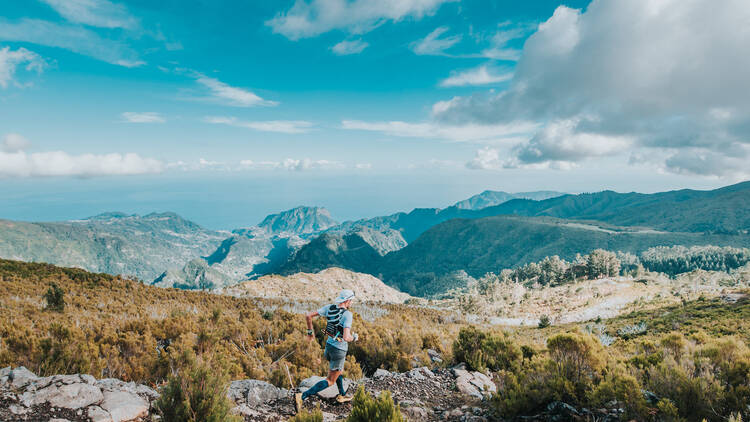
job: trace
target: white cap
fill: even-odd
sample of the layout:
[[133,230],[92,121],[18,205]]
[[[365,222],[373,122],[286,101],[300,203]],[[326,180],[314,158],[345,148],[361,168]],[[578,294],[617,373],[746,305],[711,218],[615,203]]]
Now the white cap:
[[345,289],[340,292],[339,296],[335,299],[335,304],[340,304],[355,297],[355,295],[353,291],[348,289]]

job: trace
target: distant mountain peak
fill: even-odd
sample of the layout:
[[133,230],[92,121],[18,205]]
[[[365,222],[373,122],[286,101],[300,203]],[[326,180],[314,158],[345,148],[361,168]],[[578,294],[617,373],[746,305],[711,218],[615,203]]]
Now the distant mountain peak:
[[327,209],[320,207],[299,206],[276,214],[268,215],[258,226],[272,233],[289,232],[299,234],[307,234],[319,232],[340,224],[332,218],[330,213]]
[[136,214],[128,214],[123,212],[115,211],[113,212],[106,212],[85,218],[84,220],[106,220],[117,219],[137,217],[139,216]]
[[543,191],[523,192],[511,193],[500,191],[485,190],[479,194],[473,196],[465,200],[457,202],[454,206],[460,209],[477,210],[488,207],[498,205],[511,200],[518,199],[543,200],[564,195],[564,193],[553,191]]

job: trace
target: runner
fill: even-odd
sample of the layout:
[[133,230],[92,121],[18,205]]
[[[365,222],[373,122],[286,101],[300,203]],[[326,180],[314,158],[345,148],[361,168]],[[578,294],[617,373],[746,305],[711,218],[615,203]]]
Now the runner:
[[303,393],[295,393],[295,405],[298,413],[303,407],[303,400],[327,388],[335,383],[338,387],[339,393],[336,399],[340,404],[351,400],[352,396],[346,396],[343,386],[343,370],[349,342],[355,341],[359,338],[356,333],[351,333],[351,329],[353,317],[352,313],[348,310],[351,305],[355,295],[353,291],[346,289],[341,291],[334,304],[328,305],[306,315],[308,340],[314,340],[312,319],[318,316],[326,317],[327,321],[325,332],[327,337],[324,353],[324,357],[329,361],[329,372],[327,378],[319,382]]

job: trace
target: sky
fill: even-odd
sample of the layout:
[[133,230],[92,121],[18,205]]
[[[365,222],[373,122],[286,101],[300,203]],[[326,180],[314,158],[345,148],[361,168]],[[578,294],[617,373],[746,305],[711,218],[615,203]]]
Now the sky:
[[297,0],[280,1],[176,0],[0,0],[0,218],[30,221],[54,221],[80,218],[108,211],[135,213],[174,211],[209,228],[228,229],[256,224],[267,214],[300,205],[326,206],[337,220],[357,219],[423,207],[443,207],[487,189],[509,191],[554,190],[573,193],[605,190],[651,192],[685,188],[710,189],[750,179],[750,3],[745,0],[516,1],[508,0]]

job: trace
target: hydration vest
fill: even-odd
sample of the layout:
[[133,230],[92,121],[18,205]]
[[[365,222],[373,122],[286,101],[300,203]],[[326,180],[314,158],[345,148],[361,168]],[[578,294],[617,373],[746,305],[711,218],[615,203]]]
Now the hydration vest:
[[347,309],[341,308],[334,304],[329,307],[326,319],[327,317],[327,322],[325,330],[325,333],[332,338],[337,339],[343,336],[343,326],[341,323],[343,316]]

